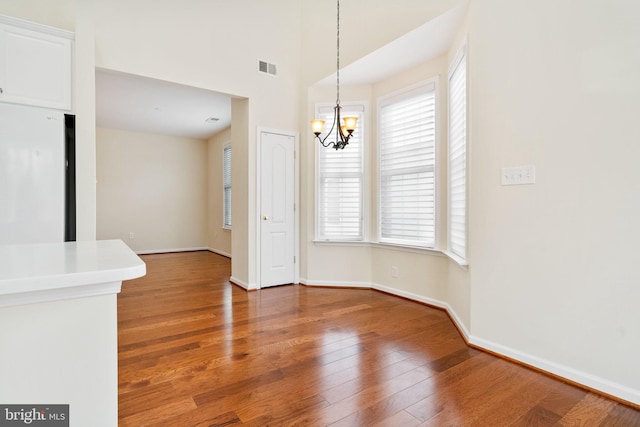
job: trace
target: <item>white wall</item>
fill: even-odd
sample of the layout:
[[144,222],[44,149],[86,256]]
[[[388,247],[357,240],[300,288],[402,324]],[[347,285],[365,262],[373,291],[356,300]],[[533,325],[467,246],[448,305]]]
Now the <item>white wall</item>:
[[[207,248],[207,178],[208,172],[207,141],[102,128],[97,128],[97,174],[98,178],[97,205],[97,239],[122,239],[136,252],[156,252],[191,249]],[[130,239],[129,232],[135,233],[135,239]]]
[[0,0],[0,14],[16,17],[22,19],[71,31],[75,31],[76,27],[76,13],[74,7],[77,3],[84,0],[32,0],[24,1]]
[[232,103],[232,123],[231,130],[232,152],[232,176],[233,194],[232,213],[233,229],[231,241],[232,265],[232,280],[237,284],[247,288],[257,288],[255,277],[256,273],[252,267],[255,263],[255,216],[251,216],[251,212],[255,213],[255,198],[248,197],[248,193],[255,194],[255,165],[255,150],[250,150],[250,146],[247,142],[251,137],[250,132],[249,115],[250,103],[248,99],[241,99],[233,98]]
[[75,35],[75,54],[74,58],[75,66],[74,111],[76,115],[76,216],[77,240],[96,240],[96,158],[95,135],[96,130],[95,105],[95,48],[94,29],[92,23],[93,12],[88,1],[76,0],[77,7],[75,11],[76,20]]
[[[207,193],[208,197],[206,221],[207,221],[207,242],[208,248],[212,251],[226,256],[231,257],[231,239],[232,231],[223,227],[223,196],[223,151],[225,146],[231,144],[231,130],[228,128],[210,138],[207,145],[208,157],[208,174]],[[232,164],[233,162],[233,149],[232,151]]]
[[[639,3],[619,0],[610,2],[585,1],[578,6],[572,2],[483,0],[471,2],[469,27],[470,129],[471,133],[470,210],[471,328],[473,335],[491,344],[540,362],[577,370],[572,374],[597,388],[614,390],[624,398],[640,403],[640,372],[637,361],[640,350],[640,270],[636,267],[640,256],[640,227],[636,224],[640,214],[640,170],[637,166],[640,155],[640,128],[636,125],[640,114],[640,48]],[[536,185],[504,187],[500,185],[500,167],[536,164]]]

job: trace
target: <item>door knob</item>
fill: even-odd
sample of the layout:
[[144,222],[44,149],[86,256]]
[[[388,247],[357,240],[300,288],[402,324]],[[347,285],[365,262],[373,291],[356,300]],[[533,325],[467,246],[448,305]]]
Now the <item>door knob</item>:
[[263,221],[264,219],[265,221],[269,219],[268,216],[264,215],[263,217]]

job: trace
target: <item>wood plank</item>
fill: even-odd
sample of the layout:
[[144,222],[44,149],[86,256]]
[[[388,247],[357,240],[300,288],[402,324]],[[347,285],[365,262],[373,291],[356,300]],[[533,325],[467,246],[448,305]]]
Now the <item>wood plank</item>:
[[387,418],[381,418],[373,424],[370,425],[373,427],[395,427],[399,426],[408,427],[414,427],[419,425],[421,422],[411,415],[404,411],[400,411],[391,416]]
[[607,417],[616,404],[614,401],[589,393],[581,400],[565,415],[561,419],[557,424],[559,426],[600,426]]
[[555,425],[561,418],[559,415],[540,406],[535,406],[513,423],[514,426],[531,427],[542,427]]
[[632,408],[622,405],[614,405],[606,418],[602,421],[601,426],[616,427],[636,426],[640,426],[640,411],[635,410]]
[[486,353],[468,347],[444,311],[371,290],[319,288],[289,285],[249,293],[229,282],[230,260],[209,252],[145,255],[148,276],[124,283],[118,299],[120,426],[242,426],[325,425],[343,426],[486,425],[580,425],[631,426],[640,425],[639,411]]

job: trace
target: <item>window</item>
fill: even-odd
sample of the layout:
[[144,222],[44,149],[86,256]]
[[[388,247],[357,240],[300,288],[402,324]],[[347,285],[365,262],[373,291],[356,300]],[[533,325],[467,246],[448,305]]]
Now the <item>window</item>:
[[436,79],[414,87],[404,92],[379,99],[379,242],[426,247],[435,247],[435,161],[436,115],[435,109],[436,93]]
[[[341,116],[358,116],[357,126],[349,143],[344,149],[338,150],[323,147],[316,140],[317,160],[317,198],[316,221],[317,227],[316,236],[317,240],[342,241],[354,241],[363,240],[363,201],[364,179],[363,169],[364,143],[364,107],[360,105],[342,105]],[[329,132],[330,125],[333,121],[334,107],[318,107],[316,116],[326,121],[325,132]],[[327,134],[323,132],[322,138]]]
[[467,215],[466,186],[466,148],[467,144],[466,131],[467,110],[466,105],[466,56],[463,50],[453,65],[449,78],[449,127],[448,150],[448,198],[449,202],[448,211],[448,251],[464,260],[466,259],[466,242],[467,228],[466,219]]
[[231,174],[231,146],[228,145],[223,148],[223,228],[231,228],[232,224],[232,216],[231,209],[232,197]]

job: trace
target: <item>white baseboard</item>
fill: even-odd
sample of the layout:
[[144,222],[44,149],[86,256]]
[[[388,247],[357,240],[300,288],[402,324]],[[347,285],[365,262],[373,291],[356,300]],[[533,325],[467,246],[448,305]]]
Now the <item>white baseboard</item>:
[[191,247],[189,248],[181,248],[165,249],[149,250],[135,251],[136,254],[141,255],[155,254],[168,253],[185,252],[202,251],[207,251],[221,255],[231,259],[231,254],[209,247]]
[[636,405],[640,405],[640,391],[557,363],[539,358],[523,352],[471,335],[468,330],[455,311],[448,303],[438,300],[374,283],[354,282],[312,281],[301,279],[301,283],[310,286],[345,287],[354,288],[373,289],[436,307],[446,310],[467,343],[479,349],[505,357],[548,373],[585,387]]
[[462,335],[464,339],[468,342],[469,333],[466,327],[457,314],[448,303],[435,299],[419,295],[374,283],[371,287],[374,289],[411,300],[419,302],[446,310],[452,320]]
[[167,253],[182,252],[205,251],[210,250],[205,247],[191,247],[189,248],[179,248],[165,249],[145,250],[139,251],[135,251],[136,254],[141,255],[156,254]]
[[325,281],[315,280],[311,281],[301,278],[300,283],[311,287],[315,286],[332,287],[350,288],[373,289],[429,305],[441,308],[447,311],[466,341],[468,341],[469,333],[463,322],[448,303],[438,300],[415,294],[375,283],[365,282]]
[[640,405],[640,391],[628,387],[581,371],[510,348],[472,335],[468,340],[469,343],[480,348],[506,357],[573,382],[618,398],[636,405]]
[[371,283],[365,282],[351,282],[339,281],[341,282],[333,281],[321,281],[315,280],[311,283],[306,279],[301,278],[300,283],[310,287],[327,287],[350,288],[357,288],[370,289],[372,288]]
[[248,291],[258,290],[258,288],[256,284],[251,285],[233,276],[231,276],[229,280],[233,283],[243,288]]
[[209,247],[207,250],[213,253],[226,257],[230,259],[232,258],[231,254]]

